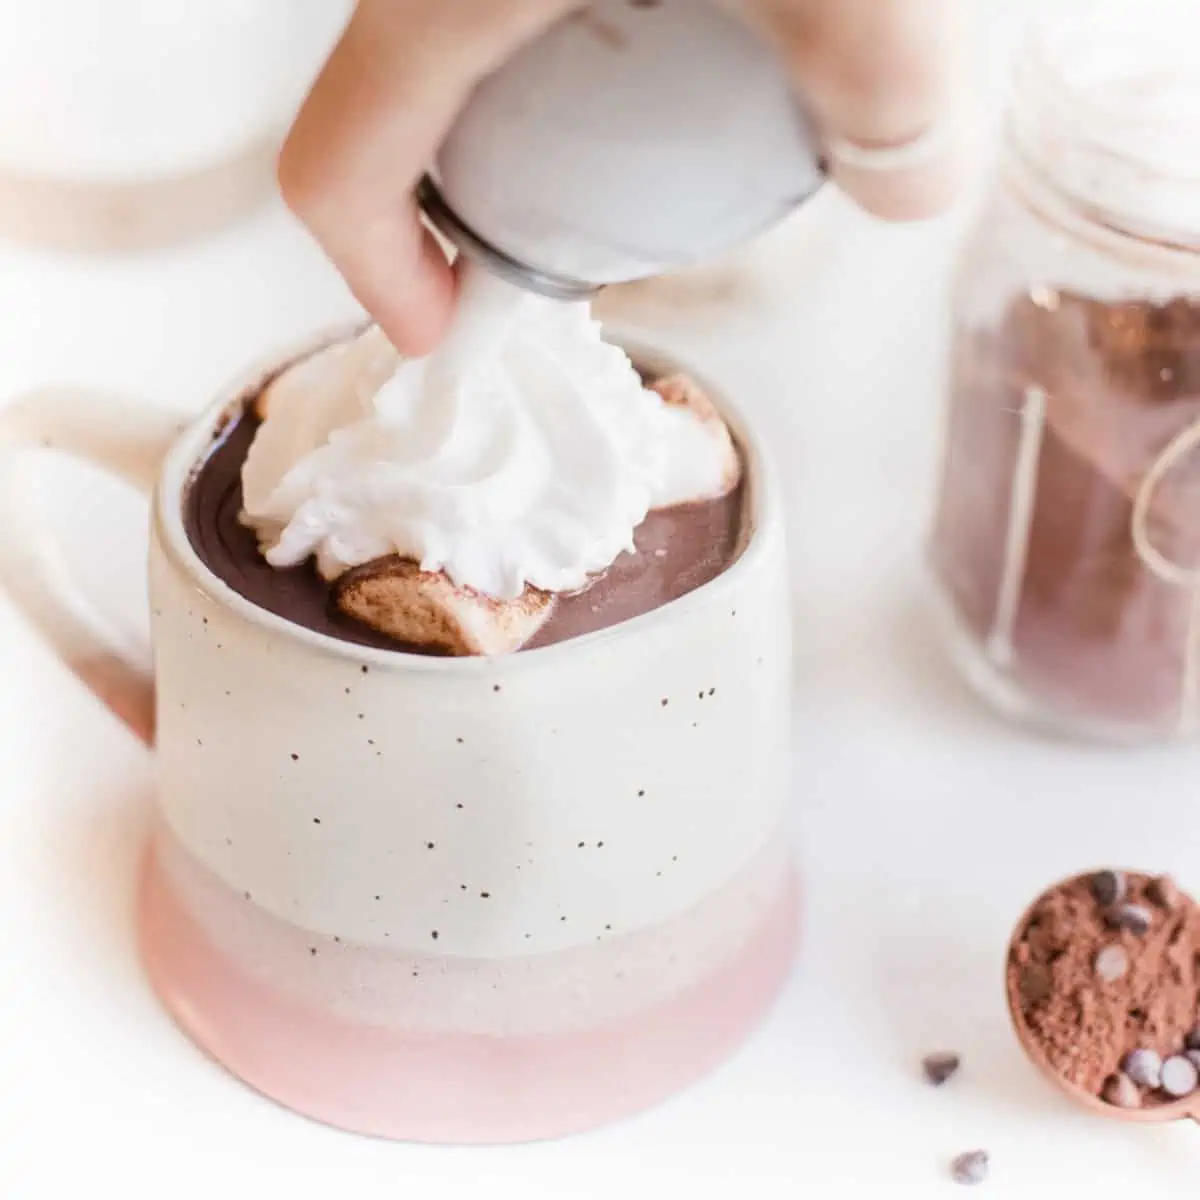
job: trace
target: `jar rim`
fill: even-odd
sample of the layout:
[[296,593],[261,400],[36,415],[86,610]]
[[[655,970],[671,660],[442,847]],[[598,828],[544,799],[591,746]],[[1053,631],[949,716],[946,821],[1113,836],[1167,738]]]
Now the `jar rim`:
[[[1040,16],[1033,21],[1017,60],[1007,118],[1007,136],[1025,162],[1085,214],[1126,234],[1188,250],[1200,250],[1200,7],[1183,0],[1162,0],[1151,19],[1141,6],[1097,0],[1086,9]],[[1166,18],[1174,13],[1183,24],[1174,28]]]

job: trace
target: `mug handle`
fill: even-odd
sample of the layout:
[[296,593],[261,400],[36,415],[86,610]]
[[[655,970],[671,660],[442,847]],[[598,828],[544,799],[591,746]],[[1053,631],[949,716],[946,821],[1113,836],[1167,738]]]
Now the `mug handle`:
[[145,744],[154,744],[154,692],[152,666],[146,647],[121,634],[99,609],[67,563],[54,535],[31,500],[31,481],[40,455],[51,450],[95,465],[150,497],[165,452],[184,426],[178,417],[146,402],[84,388],[56,387],[27,392],[0,411],[0,587],[76,676]]

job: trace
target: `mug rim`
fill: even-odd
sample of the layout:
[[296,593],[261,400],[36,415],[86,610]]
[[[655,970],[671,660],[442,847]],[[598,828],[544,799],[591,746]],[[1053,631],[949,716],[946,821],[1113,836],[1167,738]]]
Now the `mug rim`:
[[685,366],[678,355],[653,342],[653,335],[611,322],[603,323],[604,337],[622,348],[637,362],[662,372],[684,371],[701,385],[726,421],[743,455],[751,507],[749,532],[742,553],[717,576],[680,597],[612,625],[548,645],[497,655],[435,656],[370,646],[319,632],[258,606],[216,575],[200,557],[187,534],[183,516],[185,491],[223,419],[257,384],[304,357],[362,330],[363,320],[326,327],[258,360],[232,378],[174,440],[164,457],[154,489],[153,524],[162,553],[211,602],[243,620],[320,652],[382,669],[432,671],[468,674],[550,663],[561,656],[619,639],[642,636],[691,606],[737,588],[766,555],[768,534],[781,523],[781,500],[776,470],[768,449],[739,405],[701,374]]

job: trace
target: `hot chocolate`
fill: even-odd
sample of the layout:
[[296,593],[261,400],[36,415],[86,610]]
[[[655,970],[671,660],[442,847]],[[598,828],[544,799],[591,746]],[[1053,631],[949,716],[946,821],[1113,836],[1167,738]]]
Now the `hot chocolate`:
[[586,307],[532,298],[478,272],[466,274],[457,322],[442,347],[428,359],[403,361],[375,326],[295,361],[244,398],[228,420],[189,489],[185,516],[191,542],[212,572],[257,605],[319,632],[381,647],[433,654],[488,655],[547,645],[613,625],[670,602],[714,578],[739,555],[747,534],[741,456],[724,421],[698,384],[679,374],[648,383],[621,349],[604,342]]
[[[185,523],[192,547],[215,575],[256,605],[316,632],[370,646],[413,652],[438,652],[433,647],[399,641],[340,607],[338,601],[368,579],[416,568],[410,561],[394,556],[351,569],[333,583],[326,581],[310,560],[294,567],[272,568],[260,552],[255,532],[240,520],[243,504],[241,470],[261,421],[254,409],[256,395],[251,395],[224,427],[208,458],[199,466],[185,501]],[[522,644],[522,649],[543,646],[610,626],[663,605],[705,584],[726,569],[739,555],[749,532],[745,480],[741,479],[726,495],[712,500],[652,510],[635,530],[635,551],[623,553],[586,588],[556,597],[546,621]]]

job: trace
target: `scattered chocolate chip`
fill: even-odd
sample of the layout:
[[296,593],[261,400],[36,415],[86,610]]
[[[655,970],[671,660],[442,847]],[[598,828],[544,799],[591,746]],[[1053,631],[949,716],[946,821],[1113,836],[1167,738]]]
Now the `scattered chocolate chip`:
[[1168,1057],[1162,1065],[1160,1075],[1162,1089],[1171,1096],[1179,1098],[1189,1095],[1195,1090],[1200,1079],[1196,1065],[1187,1057],[1180,1055]]
[[290,756],[293,761],[298,761],[299,757],[298,753],[293,752]]
[[1149,909],[1142,905],[1125,902],[1114,907],[1105,914],[1105,919],[1110,926],[1117,929],[1126,930],[1138,936],[1144,935],[1150,928],[1152,917]]
[[316,947],[310,947],[310,952],[311,956],[316,956],[318,951]]
[[1092,875],[1089,882],[1092,894],[1098,904],[1105,908],[1118,903],[1123,900],[1126,894],[1126,881],[1123,873],[1113,870],[1101,870]]
[[501,690],[501,684],[493,684],[493,691],[498,694]]
[[361,673],[366,674],[368,673],[369,669],[368,665],[364,664],[361,667]]
[[426,848],[429,850],[433,850],[435,847],[435,842],[430,841],[426,843]]
[[964,1185],[973,1185],[981,1183],[987,1179],[989,1171],[989,1154],[983,1150],[972,1150],[959,1155],[951,1161],[951,1175],[955,1182]]
[[1161,1084],[1162,1061],[1157,1052],[1148,1048],[1138,1048],[1127,1054],[1121,1064],[1122,1071],[1137,1085],[1149,1089],[1157,1089]]
[[665,708],[668,704],[668,698],[661,698],[661,706]]
[[431,933],[431,937],[433,940],[437,940],[439,936],[438,930],[432,930]]
[[951,1052],[935,1052],[924,1057],[922,1061],[923,1072],[928,1082],[935,1086],[940,1086],[956,1073],[960,1065],[960,1058],[958,1054]]
[[1196,1023],[1192,1028],[1185,1036],[1184,1043],[1187,1048],[1193,1050],[1200,1050],[1200,1023]]
[[1123,947],[1114,943],[1104,947],[1096,954],[1093,965],[1095,972],[1100,979],[1107,983],[1114,983],[1125,975],[1129,967],[1129,958]]
[[1151,902],[1167,911],[1173,910],[1179,905],[1181,897],[1180,891],[1172,878],[1168,875],[1161,875],[1151,880],[1146,887],[1146,896]]
[[1101,1094],[1103,1100],[1113,1106],[1126,1109],[1133,1109],[1141,1106],[1141,1095],[1136,1085],[1126,1074],[1118,1072],[1106,1078]]

